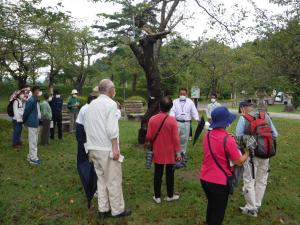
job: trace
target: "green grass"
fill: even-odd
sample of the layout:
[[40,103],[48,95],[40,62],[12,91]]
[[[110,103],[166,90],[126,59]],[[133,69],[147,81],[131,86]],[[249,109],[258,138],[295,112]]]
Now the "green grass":
[[[269,112],[280,113],[287,113],[285,112],[284,111],[284,107],[286,106],[279,104],[274,104],[276,105],[272,105],[268,106],[268,110]],[[300,114],[300,107],[298,107],[298,109],[294,112],[290,112],[288,113]]]
[[[178,202],[170,203],[163,202],[160,206],[152,203],[152,181],[153,171],[147,171],[144,167],[144,151],[135,143],[139,124],[134,122],[120,121],[121,139],[121,150],[125,157],[125,161],[123,165],[124,177],[123,183],[126,206],[131,207],[134,211],[131,217],[124,219],[110,219],[101,223],[96,217],[97,203],[94,199],[92,208],[88,210],[86,206],[86,201],[76,169],[76,145],[73,135],[65,135],[61,143],[56,141],[47,147],[39,147],[39,155],[43,162],[40,166],[29,165],[26,161],[27,148],[26,133],[24,133],[25,146],[18,152],[10,148],[11,124],[5,121],[0,121],[0,225],[38,225],[42,224],[53,225],[97,224],[126,225],[195,225],[204,224],[206,201],[203,191],[198,180],[193,177],[197,175],[202,159],[202,149],[200,141],[195,147],[190,146],[189,151],[190,161],[187,169],[176,172],[175,183],[175,191],[181,194],[181,198]],[[284,120],[276,119],[275,122],[281,135],[279,141],[278,155],[272,159],[269,183],[261,212],[258,218],[250,218],[240,214],[237,209],[245,203],[239,187],[230,198],[227,210],[224,225],[271,225],[286,224],[295,225],[300,224],[300,184],[299,173],[300,169],[299,134],[300,120]],[[163,193],[165,193],[165,183],[163,183]]]
[[8,104],[9,97],[5,96],[0,96],[0,113],[2,113],[6,112],[6,108]]

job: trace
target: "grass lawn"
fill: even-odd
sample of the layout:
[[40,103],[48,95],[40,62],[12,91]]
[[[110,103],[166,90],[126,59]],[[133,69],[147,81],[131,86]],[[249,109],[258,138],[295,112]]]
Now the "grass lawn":
[[[160,205],[154,204],[152,200],[153,189],[152,184],[153,171],[147,171],[144,166],[144,151],[136,145],[136,139],[139,123],[120,121],[121,135],[121,150],[125,156],[125,161],[123,166],[124,176],[123,186],[126,205],[134,210],[133,215],[125,219],[110,219],[101,223],[96,217],[97,203],[94,199],[92,208],[88,210],[86,206],[86,201],[76,169],[76,147],[74,135],[65,135],[61,143],[56,141],[47,147],[39,147],[39,155],[43,162],[40,166],[29,165],[26,160],[27,148],[27,140],[25,146],[18,152],[10,148],[11,124],[0,120],[0,225],[7,225],[70,225],[81,224],[138,225],[197,225],[204,224],[205,219],[206,201],[204,193],[196,177],[202,158],[202,149],[200,141],[195,147],[190,146],[189,151],[190,160],[188,168],[176,172],[175,183],[175,191],[181,194],[181,198],[178,202],[170,203],[164,202]],[[271,225],[286,224],[295,225],[300,224],[300,181],[299,177],[300,165],[300,145],[299,141],[300,121],[296,120],[286,120],[276,119],[275,122],[281,135],[279,139],[278,154],[271,161],[271,172],[268,186],[261,213],[258,218],[250,218],[240,214],[237,208],[245,203],[239,187],[235,192],[230,198],[224,224],[229,225]],[[165,194],[165,183],[163,182],[163,194]]]
[[[285,106],[280,104],[274,104],[276,105],[272,105],[268,106],[268,110],[269,112],[280,113],[288,113],[283,111]],[[298,109],[294,112],[287,112],[289,113],[293,113],[300,114],[300,107],[298,107]]]
[[6,112],[6,108],[8,104],[9,97],[5,96],[0,96],[0,113],[2,113]]

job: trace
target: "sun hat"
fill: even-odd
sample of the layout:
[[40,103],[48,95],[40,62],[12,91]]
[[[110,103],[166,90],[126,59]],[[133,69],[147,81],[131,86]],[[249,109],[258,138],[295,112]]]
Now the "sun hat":
[[230,112],[229,111],[227,108],[222,106],[223,107],[219,107],[213,110],[211,114],[212,120],[212,124],[211,122],[210,128],[225,128],[229,125],[236,119],[236,115]]
[[71,93],[73,95],[74,94],[78,94],[78,91],[75,89],[73,89]]

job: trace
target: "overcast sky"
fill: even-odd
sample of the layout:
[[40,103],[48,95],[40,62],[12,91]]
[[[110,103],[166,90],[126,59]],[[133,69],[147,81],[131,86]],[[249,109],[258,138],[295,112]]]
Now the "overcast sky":
[[[98,13],[112,13],[120,10],[120,7],[111,3],[95,3],[90,0],[43,0],[42,3],[45,6],[55,6],[58,2],[62,2],[65,11],[69,11],[74,19],[74,20],[78,26],[89,26],[94,24],[97,19],[99,20],[97,16]],[[191,40],[195,40],[199,38],[204,36],[210,38],[214,37],[217,33],[221,32],[217,29],[211,29],[207,23],[208,17],[196,4],[194,0],[189,0],[180,10],[190,15],[194,14],[192,19],[187,20],[185,24],[180,24],[176,27],[175,31],[179,32],[182,36]],[[247,0],[219,0],[219,2],[223,2],[227,10],[229,15],[233,13],[233,5],[237,3],[245,9],[249,10],[253,10],[251,6]],[[267,0],[254,0],[257,6],[262,9],[267,9],[270,13],[270,14],[282,12],[284,8],[281,8],[276,5],[272,4]],[[255,38],[255,34],[251,35],[242,33],[236,37],[238,45],[248,40]],[[244,23],[245,27],[253,26],[255,17],[250,13],[249,16]],[[226,15],[225,18],[226,21]]]

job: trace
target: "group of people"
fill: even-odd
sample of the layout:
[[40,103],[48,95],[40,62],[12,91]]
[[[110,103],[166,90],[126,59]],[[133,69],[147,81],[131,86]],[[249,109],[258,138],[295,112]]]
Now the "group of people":
[[[267,183],[269,163],[269,158],[260,158],[252,154],[250,150],[237,145],[235,137],[229,134],[227,129],[237,117],[216,101],[217,96],[213,94],[207,114],[210,125],[203,138],[204,155],[199,177],[208,201],[206,219],[207,225],[221,225],[224,217],[230,191],[228,181],[233,175],[233,165],[243,167],[244,193],[246,205],[240,208],[242,213],[251,216],[256,217],[259,212]],[[99,96],[89,97],[90,101],[79,112],[77,123],[78,143],[81,143],[77,154],[84,152],[84,157],[88,157],[93,162],[98,181],[97,186],[98,210],[100,218],[129,216],[132,211],[125,208],[122,187],[122,166],[121,153],[119,145],[119,132],[118,121],[120,117],[120,111],[117,104],[113,99],[116,92],[112,81],[106,79],[99,82]],[[154,173],[153,186],[154,190],[153,201],[158,204],[162,203],[161,192],[162,178],[165,169],[166,177],[167,195],[164,200],[171,202],[180,199],[179,195],[174,192],[175,162],[185,160],[187,153],[187,149],[190,130],[190,124],[192,119],[199,121],[199,114],[192,100],[188,98],[188,90],[182,87],[179,91],[179,98],[174,100],[167,96],[160,98],[160,112],[149,119],[146,138],[151,144],[153,153]],[[252,135],[249,130],[250,123],[248,115],[258,118],[263,114],[255,109],[250,101],[246,100],[240,103],[241,116],[238,122],[236,130],[236,138],[245,135]],[[264,126],[268,126],[273,139],[279,136],[269,116],[264,113]],[[250,166],[254,166],[255,178],[251,173]],[[80,140],[82,136],[86,138]]]
[[[17,149],[23,145],[22,138],[22,130],[24,124],[28,129],[28,134],[29,152],[27,158],[29,163],[37,165],[41,163],[41,161],[38,156],[38,141],[40,135],[40,145],[49,145],[49,138],[54,140],[55,136],[55,131],[57,128],[57,135],[59,140],[61,140],[63,136],[62,127],[62,120],[63,100],[59,92],[56,89],[50,96],[47,92],[43,94],[39,86],[35,86],[31,88],[25,87],[14,92],[10,99],[8,107],[9,112],[11,107],[11,114],[13,127],[12,146]],[[68,108],[72,119],[79,109],[79,102],[77,99],[77,91],[73,89],[72,94],[68,101]],[[75,120],[71,126],[74,127]],[[39,132],[39,128],[41,128],[41,132]]]
[[[246,203],[240,210],[244,214],[255,217],[258,215],[266,188],[269,168],[269,157],[259,157],[247,148],[237,144],[236,139],[248,135],[256,135],[254,131],[261,128],[264,132],[262,136],[256,138],[258,147],[263,149],[265,142],[269,148],[267,152],[271,152],[271,148],[276,147],[267,139],[260,139],[271,137],[273,141],[278,137],[278,132],[268,114],[255,109],[250,101],[246,100],[240,102],[239,108],[242,115],[237,124],[235,137],[228,133],[227,129],[237,117],[216,101],[217,97],[214,93],[211,99],[211,103],[208,107],[207,114],[209,126],[205,133],[203,140],[203,160],[200,171],[199,179],[208,201],[206,216],[207,225],[221,225],[223,221],[231,188],[229,184],[233,176],[233,165],[239,166],[244,168],[243,178],[244,184],[243,190]],[[132,210],[125,207],[122,186],[122,163],[124,158],[121,154],[119,143],[119,127],[118,122],[121,116],[120,105],[113,100],[116,93],[116,89],[113,82],[107,78],[99,82],[98,88],[94,89],[88,98],[87,104],[79,109],[76,99],[77,91],[73,91],[68,106],[74,117],[78,147],[77,161],[89,159],[93,164],[97,178],[98,213],[100,218],[117,217],[125,217],[131,215]],[[165,200],[171,202],[180,199],[179,195],[174,192],[175,162],[186,160],[191,120],[199,121],[199,113],[193,101],[189,99],[187,89],[181,87],[178,98],[174,100],[167,96],[161,98],[159,104],[160,109],[159,113],[151,117],[148,123],[146,139],[151,144],[153,153],[154,173],[153,185],[154,189],[153,201],[158,204],[162,203],[161,194],[162,177],[165,169],[166,175],[167,196]],[[29,129],[29,150],[28,159],[30,163],[39,164],[40,160],[37,156],[37,143],[39,120],[42,120],[43,128],[47,127],[47,132],[43,133],[42,141],[49,137],[49,124],[53,121],[53,127],[58,126],[58,137],[62,139],[61,126],[61,117],[62,99],[57,92],[52,97],[44,93],[44,101],[40,103],[38,99],[41,95],[40,87],[32,87],[31,92],[22,90],[13,103],[14,109],[13,125],[14,129],[13,142],[14,146],[20,144],[20,133],[24,122]],[[253,131],[253,120],[258,124]],[[50,137],[55,137],[52,131]]]

